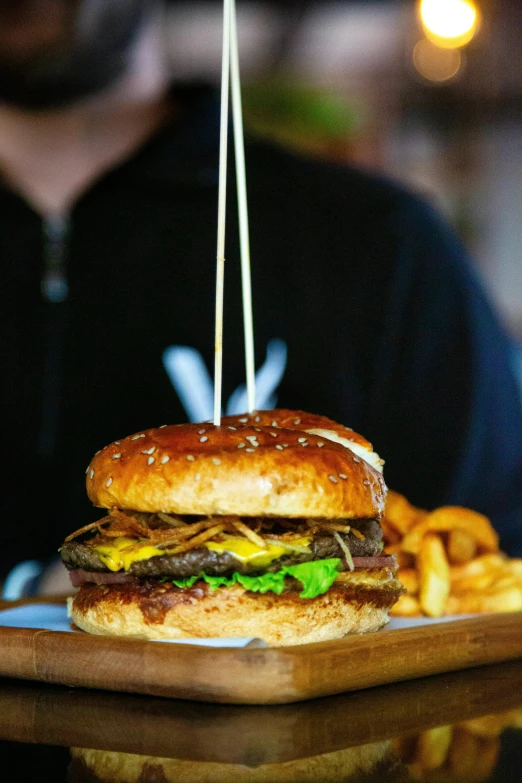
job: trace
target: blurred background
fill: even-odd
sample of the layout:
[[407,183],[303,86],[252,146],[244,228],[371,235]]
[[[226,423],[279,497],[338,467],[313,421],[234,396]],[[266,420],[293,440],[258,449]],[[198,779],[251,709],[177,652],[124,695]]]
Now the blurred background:
[[[339,0],[335,2],[238,0],[238,24],[246,126],[252,131],[311,152],[388,173],[430,198],[455,226],[470,251],[510,333],[522,346],[522,266],[520,262],[522,197],[522,59],[519,54],[522,37],[522,4],[513,0]],[[175,78],[220,81],[221,0],[169,0],[165,33]]]

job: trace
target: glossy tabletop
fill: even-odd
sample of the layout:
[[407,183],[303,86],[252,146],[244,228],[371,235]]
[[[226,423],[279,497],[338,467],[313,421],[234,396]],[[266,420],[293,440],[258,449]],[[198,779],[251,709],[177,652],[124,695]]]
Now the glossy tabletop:
[[341,781],[522,781],[522,661],[513,661],[289,705],[265,706],[218,705],[38,684],[14,679],[0,680],[0,751],[4,769],[13,768],[16,780],[84,782],[91,781],[154,783],[199,781],[205,783],[294,781],[298,783]]

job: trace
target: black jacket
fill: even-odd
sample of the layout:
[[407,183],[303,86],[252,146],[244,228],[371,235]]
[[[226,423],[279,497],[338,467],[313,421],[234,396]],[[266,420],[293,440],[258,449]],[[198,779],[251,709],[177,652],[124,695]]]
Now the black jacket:
[[[246,154],[250,219],[256,362],[262,364],[269,340],[282,337],[288,348],[288,365],[278,391],[277,405],[321,413],[361,431],[385,460],[386,484],[425,509],[448,502],[470,506],[491,516],[506,552],[522,554],[522,411],[507,338],[488,302],[455,235],[426,202],[394,183],[356,170],[304,157],[251,141]],[[85,494],[84,471],[94,452],[112,440],[147,427],[187,420],[186,414],[162,364],[163,350],[173,344],[194,346],[213,372],[215,258],[216,254],[218,109],[208,94],[197,92],[185,95],[186,111],[183,123],[162,129],[129,160],[108,173],[74,206],[63,248],[69,296],[62,302],[50,302],[40,293],[44,266],[60,252],[43,235],[42,221],[21,199],[6,189],[0,191],[1,352],[3,411],[1,490],[4,534],[0,560],[0,575],[21,559],[52,557],[66,534],[96,517]],[[232,177],[227,222],[223,399],[245,380],[235,197]]]

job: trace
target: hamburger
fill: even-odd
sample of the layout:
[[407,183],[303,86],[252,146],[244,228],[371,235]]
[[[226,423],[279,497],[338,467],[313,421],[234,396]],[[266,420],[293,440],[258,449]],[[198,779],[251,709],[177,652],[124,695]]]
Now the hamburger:
[[70,614],[76,626],[90,633],[152,639],[255,637],[275,646],[332,640],[348,634],[379,630],[388,620],[388,613],[403,591],[394,557],[382,555],[383,541],[379,520],[383,516],[386,492],[381,460],[366,438],[328,418],[300,411],[272,410],[221,418],[220,427],[208,422],[166,426],[145,430],[109,444],[94,456],[86,472],[87,494],[94,505],[106,509],[106,516],[69,534],[61,548],[61,556],[77,592],[70,601]]

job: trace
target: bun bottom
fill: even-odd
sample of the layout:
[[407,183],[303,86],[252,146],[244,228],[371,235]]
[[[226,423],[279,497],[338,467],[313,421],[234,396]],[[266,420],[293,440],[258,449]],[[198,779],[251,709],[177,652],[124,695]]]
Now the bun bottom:
[[289,589],[279,596],[271,592],[263,594],[247,591],[239,585],[213,590],[204,582],[198,582],[189,589],[176,588],[173,584],[144,580],[134,583],[107,585],[84,584],[70,603],[70,615],[77,626],[88,633],[145,639],[220,638],[252,637],[261,639],[272,647],[334,640],[349,634],[376,631],[388,622],[388,612],[404,590],[393,569],[381,568],[342,573],[326,593],[312,599],[299,598],[299,589]]

